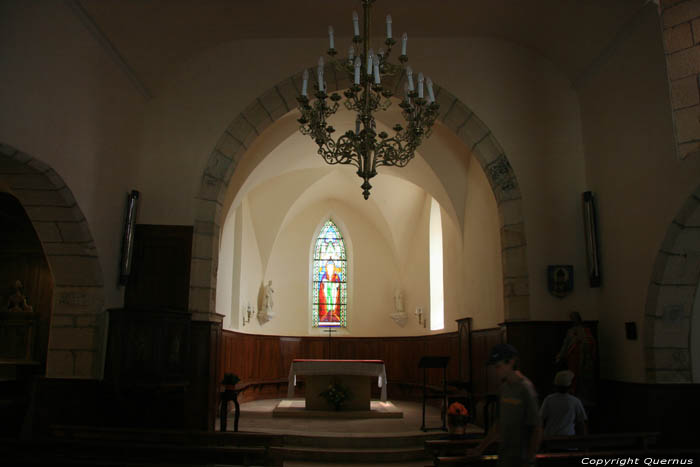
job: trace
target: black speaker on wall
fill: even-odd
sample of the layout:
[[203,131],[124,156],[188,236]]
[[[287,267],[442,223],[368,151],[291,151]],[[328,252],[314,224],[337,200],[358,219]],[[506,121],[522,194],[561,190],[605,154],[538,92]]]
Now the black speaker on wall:
[[586,246],[587,263],[589,280],[590,287],[601,287],[601,275],[599,257],[599,246],[597,232],[597,220],[594,194],[590,191],[587,191],[582,194],[583,204],[583,214],[584,230]]
[[131,272],[134,237],[134,232],[137,207],[137,203],[139,196],[139,192],[132,189],[127,198],[126,213],[125,217],[122,244],[120,267],[120,272],[119,285],[125,285]]

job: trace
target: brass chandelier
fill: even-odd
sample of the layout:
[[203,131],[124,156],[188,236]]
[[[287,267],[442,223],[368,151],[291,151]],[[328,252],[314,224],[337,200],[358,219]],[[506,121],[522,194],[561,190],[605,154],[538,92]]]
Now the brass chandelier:
[[[392,20],[389,14],[386,19],[387,36],[384,42],[387,49],[380,49],[376,54],[370,46],[371,6],[374,0],[362,0],[364,15],[364,35],[360,36],[358,14],[353,12],[353,46],[349,47],[347,59],[337,62],[333,27],[329,25],[329,36],[330,46],[327,52],[331,63],[338,72],[347,74],[353,84],[344,92],[346,109],[357,112],[354,131],[350,130],[334,139],[335,130],[327,121],[338,109],[341,96],[334,91],[329,97],[324,79],[324,62],[321,56],[319,60],[313,101],[308,94],[309,72],[304,70],[301,96],[297,98],[302,116],[298,119],[301,133],[310,136],[319,147],[318,152],[328,164],[347,164],[357,167],[357,174],[365,181],[362,185],[364,198],[368,199],[371,187],[369,180],[377,174],[376,169],[381,166],[405,167],[413,157],[423,138],[429,136],[440,107],[435,101],[431,79],[418,74],[416,87],[411,67],[407,65],[407,34],[403,34],[401,42],[401,54],[398,58],[401,65],[392,64],[388,60],[393,47],[396,43],[392,36]],[[404,95],[399,105],[407,126],[396,124],[393,128],[394,134],[391,138],[385,131],[377,133],[374,113],[379,110],[385,110],[391,105],[392,85],[405,76]],[[427,97],[423,91],[427,87]]]

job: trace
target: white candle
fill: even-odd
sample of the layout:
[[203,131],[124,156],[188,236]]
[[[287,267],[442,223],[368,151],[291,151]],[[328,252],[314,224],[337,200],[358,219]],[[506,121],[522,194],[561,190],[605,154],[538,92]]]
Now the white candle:
[[402,38],[402,49],[401,55],[404,55],[404,57],[407,53],[407,33],[403,33]]
[[370,49],[367,58],[367,75],[371,75],[372,73],[372,65],[374,54],[374,53],[373,49]]
[[375,56],[373,61],[374,73],[374,83],[377,85],[381,84],[380,83],[379,62],[379,57]]
[[428,77],[426,81],[427,86],[428,90],[429,102],[431,103],[435,101],[435,99],[433,89],[433,83],[430,77]]
[[353,22],[354,36],[359,36],[359,19],[358,15],[356,11],[353,11]]
[[323,92],[324,88],[323,82],[324,64],[323,57],[320,57],[318,63],[317,76],[318,74],[318,83],[319,91]]
[[360,82],[360,78],[361,60],[359,56],[355,58],[354,67],[354,84],[359,86]]
[[330,47],[330,49],[334,49],[334,28],[331,26],[328,27],[328,28]]
[[355,133],[359,135],[361,126],[360,127],[361,123],[359,118],[357,118],[355,124]]
[[418,97],[423,99],[424,95],[423,91],[424,85],[424,76],[422,72],[419,72],[418,77]]
[[392,38],[392,19],[391,15],[387,15],[386,18],[387,40]]
[[354,58],[355,51],[354,46],[350,46],[348,50],[348,58],[350,63],[352,63]]
[[302,90],[301,92],[302,96],[307,96],[308,79],[309,77],[308,70],[305,69],[303,73],[303,77]]
[[414,86],[412,74],[413,74],[412,68],[409,65],[406,69],[407,80],[408,84],[408,91],[414,91]]

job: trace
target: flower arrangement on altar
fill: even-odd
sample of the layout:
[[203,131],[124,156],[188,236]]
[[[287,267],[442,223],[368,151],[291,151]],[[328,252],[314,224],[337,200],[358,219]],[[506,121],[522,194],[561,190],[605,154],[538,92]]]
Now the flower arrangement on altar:
[[327,401],[329,405],[333,406],[335,410],[340,410],[344,403],[351,398],[351,394],[348,388],[335,379],[333,379],[326,390],[318,394]]
[[464,434],[469,420],[469,415],[468,411],[464,405],[458,402],[453,402],[448,408],[447,413],[449,429],[452,434]]

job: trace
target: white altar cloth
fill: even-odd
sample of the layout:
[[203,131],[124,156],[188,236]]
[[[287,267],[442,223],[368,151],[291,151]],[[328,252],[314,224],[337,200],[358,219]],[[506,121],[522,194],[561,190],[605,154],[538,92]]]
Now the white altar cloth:
[[387,384],[385,365],[382,360],[333,360],[311,359],[294,359],[290,367],[288,382],[288,398],[293,398],[297,375],[357,375],[378,376],[378,385],[381,389],[381,401],[387,401]]

